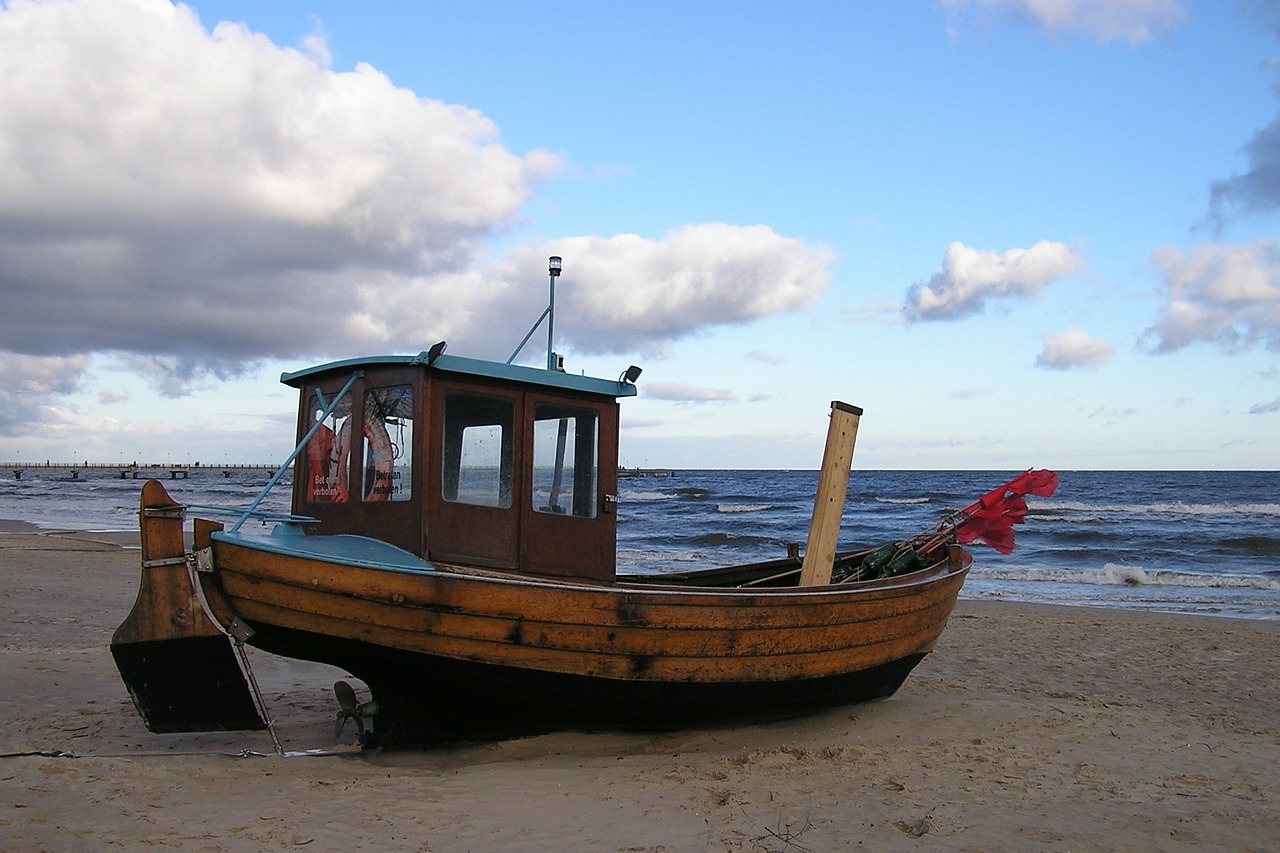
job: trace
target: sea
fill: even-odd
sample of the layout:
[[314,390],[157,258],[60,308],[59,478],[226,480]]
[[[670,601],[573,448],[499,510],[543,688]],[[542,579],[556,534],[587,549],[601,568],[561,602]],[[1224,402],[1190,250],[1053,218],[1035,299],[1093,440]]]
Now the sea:
[[[969,547],[975,563],[960,597],[1186,613],[1269,620],[1280,620],[1280,471],[1060,471],[1060,487],[1051,498],[1028,497],[1030,512],[1009,556],[977,543]],[[618,567],[621,572],[662,573],[784,557],[789,543],[805,543],[817,486],[816,470],[679,470],[619,479]],[[942,519],[1017,475],[1017,471],[855,471],[851,474],[840,540],[841,550],[878,546],[933,529]],[[105,532],[136,531],[140,482],[108,473],[27,470],[20,479],[0,479],[0,519],[30,522],[43,528]],[[227,477],[210,469],[164,483],[175,500],[231,517],[257,497],[269,479],[265,473],[238,472]],[[289,480],[287,474],[259,506],[266,511],[288,512]]]

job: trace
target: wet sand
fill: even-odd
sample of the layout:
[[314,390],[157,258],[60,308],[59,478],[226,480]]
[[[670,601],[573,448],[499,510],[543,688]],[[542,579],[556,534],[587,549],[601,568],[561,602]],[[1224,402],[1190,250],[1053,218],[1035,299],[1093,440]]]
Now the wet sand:
[[132,606],[139,572],[135,535],[51,533],[6,521],[0,531],[0,849],[55,850],[155,847],[184,850],[300,849],[666,851],[991,850],[1280,849],[1280,623],[987,602],[961,602],[938,646],[892,699],[767,725],[661,733],[567,733],[424,752],[363,751],[334,739],[336,670],[249,653],[282,742],[291,755],[275,756],[267,732],[151,735],[135,713],[108,651],[110,635]]

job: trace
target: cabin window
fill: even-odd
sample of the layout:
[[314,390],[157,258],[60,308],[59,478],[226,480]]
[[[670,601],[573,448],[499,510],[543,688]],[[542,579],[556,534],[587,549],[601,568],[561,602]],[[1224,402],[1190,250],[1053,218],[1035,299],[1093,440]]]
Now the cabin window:
[[597,456],[598,438],[598,418],[594,411],[540,403],[535,408],[532,492],[533,509],[538,512],[592,518],[596,517],[598,472]]
[[409,385],[366,390],[364,406],[363,500],[368,501],[408,501],[411,497],[414,420],[413,390]]
[[[350,440],[352,399],[348,392],[338,403],[329,415],[316,429],[307,445],[306,460],[307,481],[306,500],[316,503],[343,503],[349,500],[348,475],[351,446]],[[309,426],[318,423],[331,401],[318,387],[311,395]]]
[[508,398],[450,391],[445,398],[442,479],[442,493],[445,501],[509,509],[512,503],[514,419],[514,401]]

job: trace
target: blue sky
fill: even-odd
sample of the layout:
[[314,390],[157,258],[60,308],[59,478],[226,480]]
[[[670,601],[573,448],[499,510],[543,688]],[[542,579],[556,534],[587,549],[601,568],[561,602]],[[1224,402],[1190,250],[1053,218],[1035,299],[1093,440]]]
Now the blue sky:
[[[0,15],[0,460],[277,461],[292,449],[293,392],[278,384],[279,372],[361,354],[420,351],[445,338],[452,353],[505,360],[546,303],[546,256],[564,256],[555,332],[568,369],[612,377],[632,362],[644,367],[639,397],[623,402],[622,456],[628,466],[810,468],[819,465],[831,399],[864,407],[855,468],[1280,468],[1280,42],[1280,4],[1258,0],[955,0],[908,2],[459,3],[199,2],[177,6],[161,0],[8,0]],[[531,363],[543,359],[540,333],[524,351]]]

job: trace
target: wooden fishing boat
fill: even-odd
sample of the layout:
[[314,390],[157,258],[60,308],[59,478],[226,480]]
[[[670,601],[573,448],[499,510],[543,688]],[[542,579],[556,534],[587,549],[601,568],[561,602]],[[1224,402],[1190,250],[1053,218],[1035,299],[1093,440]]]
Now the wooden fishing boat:
[[182,549],[182,510],[154,480],[142,492],[143,578],[137,604],[112,641],[112,652],[143,720],[155,732],[267,726],[242,646],[338,666],[367,684],[373,701],[358,703],[350,686],[339,682],[339,724],[349,718],[382,743],[507,735],[569,727],[663,727],[773,717],[890,695],[936,644],[971,563],[961,544],[977,538],[997,540],[1026,513],[1022,495],[1051,493],[1050,472],[1030,472],[923,534],[868,551],[837,553],[836,545],[860,409],[835,402],[806,550],[764,563],[654,576],[616,574],[618,399],[636,394],[634,367],[615,382],[542,369],[450,356],[440,344],[427,353],[334,362],[281,377],[301,394],[293,457],[292,514],[246,527],[255,505],[230,526],[197,517],[191,554]]

